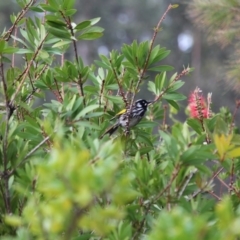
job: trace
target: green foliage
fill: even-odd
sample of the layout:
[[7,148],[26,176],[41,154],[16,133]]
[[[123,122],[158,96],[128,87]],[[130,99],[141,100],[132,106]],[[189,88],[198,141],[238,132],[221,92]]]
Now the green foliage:
[[[166,104],[172,106],[176,111],[180,110],[179,102],[187,98],[178,91],[184,84],[182,78],[193,70],[188,67],[180,73],[169,73],[174,67],[164,65],[162,61],[169,55],[170,51],[154,42],[159,29],[155,29],[151,41],[137,42],[123,45],[120,51],[113,50],[108,56],[101,55],[91,66],[87,66],[77,52],[78,41],[98,39],[104,30],[96,25],[100,18],[75,23],[71,20],[76,12],[73,0],[50,0],[46,3],[35,4],[31,1],[17,1],[23,10],[20,14],[10,17],[14,25],[0,36],[1,85],[0,140],[0,189],[2,197],[0,203],[1,239],[180,239],[227,239],[236,239],[240,234],[236,226],[239,222],[239,173],[240,169],[239,134],[233,127],[234,116],[224,109],[210,118],[205,119],[197,118],[181,123],[172,118],[174,122],[171,127],[167,125],[167,117]],[[98,139],[109,126],[111,118],[124,107],[130,107],[145,82],[153,100],[146,117],[128,133],[122,128],[115,136]],[[229,192],[228,196],[223,197],[223,192],[215,193],[213,181],[217,178]],[[27,17],[26,12],[44,13],[42,19]],[[15,65],[15,53],[24,59],[20,67]],[[71,60],[65,58],[71,46],[74,50]],[[43,103],[47,91],[52,93],[52,99]],[[166,13],[177,5],[170,5]],[[19,34],[12,34],[17,27]],[[225,180],[229,177],[229,185]]]

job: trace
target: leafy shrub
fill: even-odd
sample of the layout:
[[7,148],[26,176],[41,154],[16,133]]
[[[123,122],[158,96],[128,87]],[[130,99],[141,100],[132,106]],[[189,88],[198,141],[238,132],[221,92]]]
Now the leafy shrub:
[[[72,20],[75,13],[74,0],[50,0],[45,3],[37,3],[31,0],[18,1],[22,11],[16,15],[11,15],[12,27],[1,34],[0,44],[1,76],[1,113],[0,188],[2,196],[0,203],[1,223],[0,233],[6,239],[181,239],[234,239],[238,236],[239,210],[239,135],[234,125],[234,117],[225,108],[215,114],[211,113],[211,94],[206,102],[198,87],[192,94],[189,101],[189,110],[192,117],[181,123],[174,119],[173,112],[180,110],[179,101],[187,98],[178,91],[185,82],[180,79],[192,71],[188,66],[179,73],[170,74],[174,67],[161,64],[171,51],[155,44],[156,36],[167,13],[177,5],[170,5],[154,29],[152,40],[141,42],[133,41],[131,45],[123,44],[120,51],[113,50],[108,56],[100,55],[93,65],[86,67],[78,52],[78,41],[94,40],[102,35],[103,28],[96,26],[100,18],[83,21],[76,24]],[[154,102],[149,108],[147,115],[137,126],[131,129],[120,129],[116,135],[99,138],[110,125],[109,120],[124,107],[132,107],[133,101],[145,82]],[[45,99],[47,91],[54,95],[54,100],[42,104],[38,102]],[[170,106],[169,115],[175,123],[170,127],[167,123],[167,106]],[[67,60],[64,55],[73,47],[73,59]],[[224,190],[218,191],[214,188],[216,179]],[[38,13],[43,17],[29,17],[28,13]],[[16,62],[19,55],[22,62]],[[236,110],[240,105],[237,101]]]

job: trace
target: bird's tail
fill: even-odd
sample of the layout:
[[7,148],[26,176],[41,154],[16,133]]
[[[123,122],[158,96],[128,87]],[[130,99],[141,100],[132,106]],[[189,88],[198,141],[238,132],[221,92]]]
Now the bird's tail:
[[104,135],[109,134],[110,137],[118,128],[119,126],[119,124],[116,124],[112,126],[103,133],[100,137],[100,140]]

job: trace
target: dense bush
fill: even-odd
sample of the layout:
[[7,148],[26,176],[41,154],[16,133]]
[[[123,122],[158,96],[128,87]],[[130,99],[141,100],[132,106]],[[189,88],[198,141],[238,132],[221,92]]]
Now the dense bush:
[[[123,44],[120,51],[113,50],[108,57],[102,55],[90,66],[86,66],[78,53],[78,43],[84,40],[94,40],[102,35],[103,29],[95,25],[101,19],[97,18],[77,23],[73,22],[75,0],[49,0],[45,3],[38,4],[31,0],[19,0],[18,3],[22,9],[20,13],[11,16],[12,28],[3,31],[0,38],[1,110],[0,190],[2,195],[0,202],[1,239],[150,239],[235,239],[240,236],[239,179],[240,136],[234,124],[235,115],[223,108],[219,113],[211,113],[211,94],[207,95],[207,102],[198,87],[190,94],[188,110],[190,116],[183,124],[175,120],[173,113],[180,110],[179,101],[187,98],[178,91],[185,82],[180,79],[192,71],[188,66],[179,73],[170,74],[174,67],[161,64],[163,59],[171,52],[154,42],[162,22],[169,11],[178,6],[170,5],[154,29],[152,40],[139,43],[135,41],[131,45]],[[154,102],[149,108],[147,115],[137,126],[130,129],[119,129],[116,135],[99,138],[111,124],[109,120],[124,107],[131,107],[140,90],[145,82]],[[41,104],[49,91],[54,95],[54,100]],[[73,57],[68,60],[64,56],[72,47]],[[167,123],[169,117],[173,123],[170,127]],[[236,112],[240,105],[237,100]]]

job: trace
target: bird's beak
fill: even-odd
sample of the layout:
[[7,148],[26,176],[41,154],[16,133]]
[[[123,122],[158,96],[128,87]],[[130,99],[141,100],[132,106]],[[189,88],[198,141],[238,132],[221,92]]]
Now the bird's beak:
[[148,106],[152,104],[154,102],[152,101],[148,101]]

